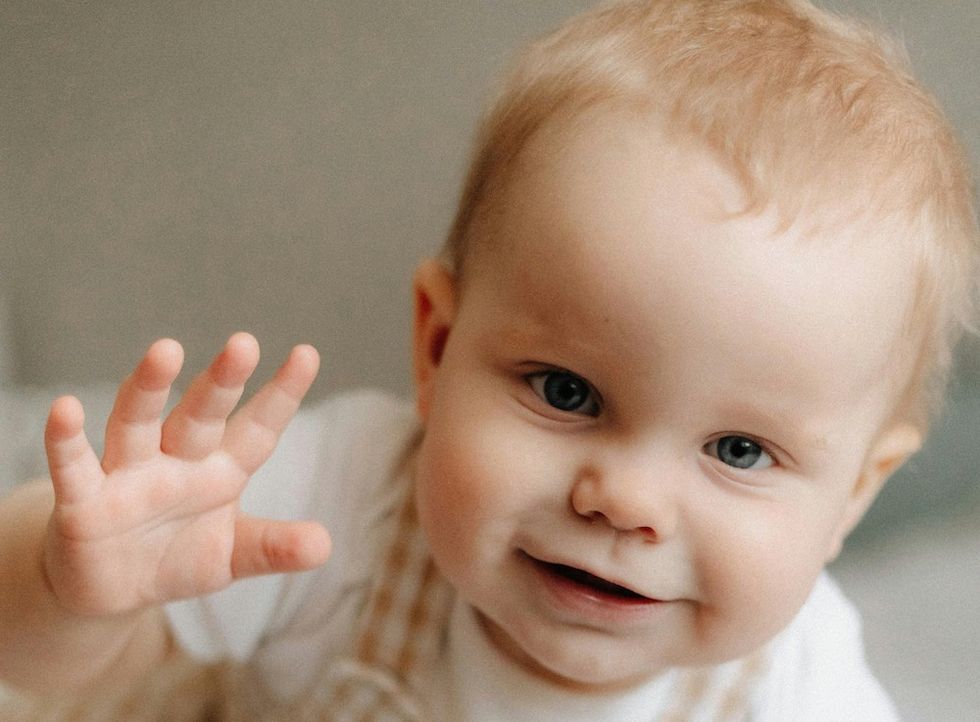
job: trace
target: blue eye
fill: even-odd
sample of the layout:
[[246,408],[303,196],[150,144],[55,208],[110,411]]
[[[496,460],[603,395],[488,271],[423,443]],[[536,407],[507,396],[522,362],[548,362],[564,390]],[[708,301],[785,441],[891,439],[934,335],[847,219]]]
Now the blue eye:
[[757,443],[745,437],[733,435],[720,438],[707,444],[705,448],[706,453],[717,458],[725,464],[738,469],[763,469],[772,466],[775,460]]
[[599,405],[595,395],[589,383],[577,375],[564,371],[548,371],[530,374],[526,377],[531,387],[540,398],[554,408],[564,412],[580,414],[590,416],[597,416],[599,412]]

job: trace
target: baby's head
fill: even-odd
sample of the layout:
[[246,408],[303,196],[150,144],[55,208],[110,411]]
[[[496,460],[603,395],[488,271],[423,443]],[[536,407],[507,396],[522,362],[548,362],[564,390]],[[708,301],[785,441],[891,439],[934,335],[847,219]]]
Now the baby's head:
[[493,222],[522,151],[542,128],[568,122],[586,111],[619,108],[647,114],[652,132],[661,131],[669,143],[689,143],[712,155],[740,184],[746,194],[743,214],[775,209],[782,221],[821,227],[832,235],[837,228],[864,224],[866,231],[890,223],[896,231],[880,239],[913,263],[916,283],[909,308],[908,329],[917,357],[911,375],[904,413],[923,427],[939,402],[956,341],[975,313],[976,229],[968,167],[954,134],[929,94],[912,80],[901,47],[858,22],[821,12],[805,1],[749,2],[742,0],[684,1],[615,3],[578,17],[528,48],[502,84],[497,100],[484,120],[457,215],[442,258],[461,280],[482,250],[509,248],[495,233]]
[[483,129],[444,259],[421,265],[416,281],[416,376],[420,414],[426,429],[417,466],[418,508],[437,563],[505,653],[546,677],[591,688],[630,684],[669,666],[718,662],[750,653],[788,623],[890,473],[917,449],[955,342],[971,315],[977,233],[965,163],[950,130],[930,99],[908,77],[897,55],[864,29],[818,12],[803,2],[680,1],[602,6],[532,46],[510,76]]

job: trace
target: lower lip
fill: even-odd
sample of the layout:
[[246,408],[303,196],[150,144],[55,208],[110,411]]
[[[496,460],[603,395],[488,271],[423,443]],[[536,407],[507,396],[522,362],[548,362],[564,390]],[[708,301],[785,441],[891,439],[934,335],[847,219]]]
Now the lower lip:
[[544,589],[546,598],[550,604],[560,612],[571,613],[580,623],[604,625],[627,625],[633,623],[647,622],[666,607],[666,602],[654,599],[621,597],[603,592],[578,583],[555,572],[546,564],[520,551],[521,557],[531,572],[533,579]]

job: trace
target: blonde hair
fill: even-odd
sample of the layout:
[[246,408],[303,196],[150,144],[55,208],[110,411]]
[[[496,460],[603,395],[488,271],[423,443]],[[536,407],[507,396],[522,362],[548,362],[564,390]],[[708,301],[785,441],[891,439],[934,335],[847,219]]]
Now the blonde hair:
[[554,119],[566,119],[601,104],[631,103],[651,111],[674,136],[703,143],[742,181],[749,199],[746,213],[774,204],[786,224],[816,208],[842,222],[862,217],[900,218],[910,237],[896,252],[913,251],[917,282],[907,324],[912,347],[908,391],[896,412],[923,427],[941,399],[955,344],[977,314],[978,235],[969,168],[957,138],[934,99],[913,78],[901,44],[858,21],[819,10],[805,0],[648,0],[608,3],[576,17],[526,48],[507,75],[479,129],[469,171],[444,251],[446,261],[461,279],[475,247],[489,242],[482,230],[515,159],[538,129]]

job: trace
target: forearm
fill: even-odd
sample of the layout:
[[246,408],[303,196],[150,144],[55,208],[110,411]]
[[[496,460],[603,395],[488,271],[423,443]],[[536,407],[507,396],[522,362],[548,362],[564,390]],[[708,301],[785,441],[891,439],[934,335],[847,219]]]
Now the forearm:
[[53,498],[48,484],[29,484],[0,501],[0,678],[14,687],[40,692],[71,692],[100,682],[125,683],[128,676],[136,677],[166,655],[169,641],[162,610],[157,609],[109,617],[81,617],[62,608],[46,583],[43,571],[44,536],[53,504]]

